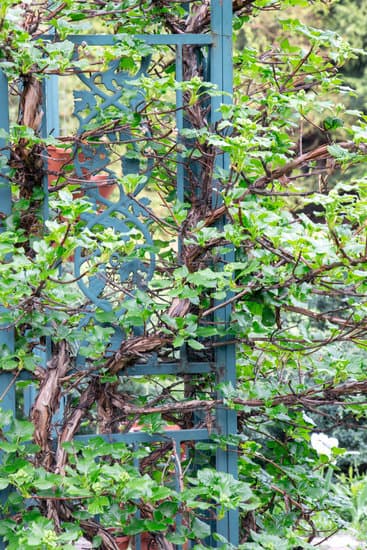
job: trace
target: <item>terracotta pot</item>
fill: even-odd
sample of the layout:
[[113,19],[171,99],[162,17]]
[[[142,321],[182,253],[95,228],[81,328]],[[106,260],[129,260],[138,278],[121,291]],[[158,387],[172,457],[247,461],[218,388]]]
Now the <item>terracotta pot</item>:
[[[155,542],[153,537],[148,533],[142,533],[140,536],[140,542],[141,542],[140,546],[141,550],[159,550],[158,546]],[[130,548],[135,548],[134,541],[135,537],[123,536],[117,536],[114,540],[119,549],[120,550],[127,550]]]
[[48,183],[51,187],[58,178],[63,171],[64,167],[71,163],[71,156],[72,152],[70,148],[66,148],[66,149],[50,145],[47,148],[47,154],[48,178]]
[[[159,550],[161,549],[161,545],[157,544],[155,540],[153,535],[149,533],[142,533],[140,536],[140,546],[141,550]],[[132,541],[131,548],[135,548],[134,543],[134,537],[130,537]],[[188,548],[188,544],[186,543],[182,546],[183,550],[187,550]],[[167,544],[169,544],[169,548],[173,550],[174,546],[170,543]],[[121,549],[126,550],[128,547],[121,547]]]
[[141,536],[141,550],[158,550],[160,549],[160,545],[158,545],[155,541],[153,536],[148,533],[142,533]]
[[99,195],[104,198],[108,199],[116,188],[116,184],[112,183],[110,183],[110,179],[108,175],[99,173],[100,174],[93,175],[91,176],[89,181],[92,182],[96,182],[96,184],[98,188]]
[[[48,157],[47,155],[48,173],[48,183],[49,187],[52,187],[64,171],[66,166],[72,165],[72,156],[73,152],[71,148],[62,148],[51,145],[47,147]],[[88,183],[94,183],[98,188],[99,193],[101,197],[108,198],[110,197],[117,185],[109,183],[108,175],[104,174],[100,174],[91,175],[88,171],[83,169],[83,173],[85,177],[85,181]],[[78,190],[73,192],[73,197],[78,198],[84,195],[84,190]],[[83,161],[83,154],[79,153],[79,161]]]
[[115,542],[119,550],[128,550],[129,546],[130,538],[129,536],[120,536],[115,538]]

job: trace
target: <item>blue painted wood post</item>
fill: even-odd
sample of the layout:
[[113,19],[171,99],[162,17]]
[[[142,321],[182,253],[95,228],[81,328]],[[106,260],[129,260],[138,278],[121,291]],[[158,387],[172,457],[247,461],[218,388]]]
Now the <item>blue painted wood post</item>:
[[[0,392],[3,396],[0,407],[6,410],[11,410],[15,416],[15,385],[9,387],[15,375],[9,373],[2,373],[0,376]],[[0,70],[0,128],[7,132],[9,129],[9,111],[8,84],[6,76]],[[5,178],[0,176],[0,213],[6,216],[10,215],[12,207],[11,192],[11,187],[9,181]],[[5,328],[0,326],[0,347],[6,346],[11,353],[14,349],[14,332],[13,328]],[[6,139],[0,137],[0,148],[6,147]],[[0,224],[0,231],[4,231],[4,227]],[[8,391],[4,394],[7,387]],[[3,310],[1,303],[0,308]]]
[[[59,121],[59,77],[56,75],[50,75],[43,82],[43,115],[41,129],[41,134],[43,138],[50,136],[58,137],[60,132]],[[44,220],[47,220],[49,216],[48,209],[48,178],[45,174],[44,181],[44,188],[45,196],[43,204],[43,210]]]
[[[0,373],[0,394],[3,396],[0,405],[3,410],[12,411],[15,418],[16,402],[15,385],[12,383],[14,379],[14,375],[10,373]],[[9,105],[8,84],[6,76],[0,70],[0,129],[7,131],[9,130]],[[11,186],[8,180],[0,175],[0,214],[7,216],[11,214],[12,206]],[[0,351],[6,347],[10,353],[14,351],[14,328],[5,328],[0,325]],[[3,503],[7,500],[8,490],[1,491],[0,498]],[[5,147],[7,139],[0,137],[0,148]],[[0,550],[6,549],[4,541],[0,537]],[[0,232],[4,231],[3,225],[0,219]],[[0,304],[0,312],[4,311],[4,307]]]
[[49,75],[44,82],[44,115],[42,123],[42,132],[44,136],[53,135],[54,137],[58,137],[60,133],[59,110],[59,77],[56,75]]
[[[232,33],[232,0],[211,0],[211,9],[212,17],[211,28],[213,40],[210,55],[210,79],[224,94],[217,97],[213,97],[211,101],[211,121],[213,125],[221,119],[221,114],[218,110],[221,103],[230,103],[233,89]],[[235,385],[236,381],[236,366],[235,345],[229,344],[219,348],[216,355],[217,382]],[[225,518],[217,522],[217,532],[226,538],[235,548],[239,544],[239,514],[237,509],[226,514]],[[224,450],[218,449],[216,461],[218,471],[228,472],[237,478],[237,447],[229,446]],[[237,417],[236,412],[223,409],[217,409],[217,428],[219,433],[224,436],[237,433]],[[217,310],[215,317],[215,321],[229,325],[231,310],[231,305]],[[226,172],[229,168],[229,160],[228,155],[219,155],[217,159],[217,166]],[[233,261],[234,253],[230,248],[225,257],[225,261]],[[213,205],[218,207],[220,200],[217,195],[213,195]]]

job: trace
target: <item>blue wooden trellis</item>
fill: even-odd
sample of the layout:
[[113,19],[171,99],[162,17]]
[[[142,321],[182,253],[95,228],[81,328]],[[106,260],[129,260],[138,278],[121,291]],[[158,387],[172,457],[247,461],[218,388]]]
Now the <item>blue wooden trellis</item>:
[[[232,2],[228,0],[211,0],[211,32],[207,34],[147,35],[136,37],[153,46],[170,45],[176,49],[176,81],[183,81],[183,48],[187,45],[193,45],[206,51],[208,63],[206,80],[213,83],[224,93],[211,98],[211,120],[213,124],[220,120],[219,105],[230,101],[232,89]],[[218,348],[213,364],[206,361],[188,361],[184,354],[177,360],[158,364],[153,360],[148,364],[136,364],[128,368],[128,376],[153,374],[196,375],[208,373],[215,369],[217,383],[235,383],[235,351],[232,343]],[[75,115],[79,122],[79,132],[89,120],[83,116],[83,107],[90,106],[99,93],[100,105],[115,103],[120,109],[126,108],[121,97],[121,90],[128,85],[127,75],[122,74],[120,81],[113,65],[106,73],[96,73],[88,77],[81,75],[85,90],[73,93],[76,101]],[[111,213],[118,211],[121,215],[118,222],[114,219],[114,228],[120,232],[122,240],[127,231],[123,216],[127,217],[130,223],[136,223],[142,234],[149,241],[149,231],[141,223],[142,212],[136,207],[128,209],[128,198],[121,194],[118,202],[110,203],[108,199],[103,200],[106,209],[87,220],[91,227],[97,223],[107,227],[111,222]],[[41,132],[45,138],[52,133],[58,136],[59,126],[59,78],[51,76],[44,82],[44,114]],[[208,439],[208,431],[203,428],[168,432],[163,436],[153,436],[140,432],[107,435],[110,441],[122,441],[136,445],[140,443],[162,440],[168,436],[176,441],[177,447],[183,441],[202,441]],[[235,548],[238,544],[239,534],[238,512],[234,510],[217,523],[215,530],[225,537]],[[103,296],[103,282],[97,277],[90,282],[81,282],[81,289],[99,308],[108,309],[108,302]],[[218,449],[216,459],[217,469],[237,476],[237,454],[235,448]],[[216,429],[219,434],[227,435],[236,433],[236,413],[221,408],[216,414]],[[125,266],[123,262],[118,266],[121,280],[135,274],[133,281],[138,286],[152,275],[143,264]],[[100,47],[113,45],[118,37],[106,35],[69,36],[69,40],[78,45],[83,43]],[[0,96],[2,107],[0,111],[0,128],[9,129],[8,82],[0,71]],[[95,151],[88,156],[88,151],[83,151],[85,161],[76,160],[76,173],[81,174],[86,167],[92,171],[109,170],[103,160],[95,166],[91,166],[95,158]],[[7,215],[11,213],[12,203],[11,191],[5,180],[0,181],[0,198],[1,212]],[[1,408],[16,412],[16,395],[14,385],[4,395]],[[180,200],[184,199],[185,177],[183,164],[177,163],[177,194]],[[183,95],[179,90],[176,95],[178,131],[184,127]],[[0,330],[0,344],[5,344],[11,351],[14,345],[14,335],[12,329]],[[215,320],[221,323],[229,323],[230,306],[216,310]],[[138,171],[137,161],[122,159],[124,173]],[[12,374],[4,373],[0,375],[0,393],[11,384]],[[82,268],[85,257],[81,251],[76,251],[76,277]],[[25,394],[25,410],[30,411],[34,392],[30,387]],[[50,345],[38,350],[45,365],[50,356]],[[216,160],[221,169],[228,169],[228,158],[222,155]],[[96,81],[101,82],[113,95],[103,95]],[[78,439],[87,441],[92,435],[79,435]],[[149,260],[149,270],[154,270],[154,257]],[[97,198],[92,188],[89,192],[92,201]],[[117,344],[123,334],[116,333],[114,338]],[[102,146],[99,157],[103,159],[104,151]],[[147,68],[143,59],[141,72]],[[120,141],[124,141],[124,135],[119,134]],[[143,191],[140,186],[135,193]],[[6,144],[0,140],[0,147]],[[229,250],[228,259],[233,254]],[[47,180],[44,187],[47,192]],[[116,257],[116,262],[122,261]]]

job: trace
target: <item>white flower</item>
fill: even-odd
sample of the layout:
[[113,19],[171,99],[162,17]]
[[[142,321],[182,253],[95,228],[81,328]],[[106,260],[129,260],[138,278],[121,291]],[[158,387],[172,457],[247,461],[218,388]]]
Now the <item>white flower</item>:
[[339,445],[338,439],[334,437],[329,437],[323,433],[312,433],[311,438],[311,445],[316,451],[320,455],[326,455],[330,459],[332,456],[332,448],[338,447]]

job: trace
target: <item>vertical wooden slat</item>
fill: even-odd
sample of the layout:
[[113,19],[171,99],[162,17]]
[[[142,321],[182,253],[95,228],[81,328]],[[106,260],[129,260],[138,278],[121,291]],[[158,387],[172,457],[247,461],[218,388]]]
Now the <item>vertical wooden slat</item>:
[[[176,123],[178,134],[178,141],[182,140],[180,134],[184,126],[183,99],[183,94],[182,90],[176,90]],[[177,157],[177,200],[184,203],[184,167],[182,161],[182,156],[178,152]],[[176,45],[176,82],[182,82],[183,78],[183,49],[182,45]]]
[[[221,119],[220,104],[231,102],[231,94],[233,90],[232,35],[232,2],[228,0],[211,0],[211,28],[213,39],[213,45],[210,52],[210,81],[215,83],[223,94],[211,99],[211,121],[213,125]],[[216,355],[217,382],[235,385],[236,381],[236,365],[235,346],[230,343],[219,348]],[[225,518],[217,523],[217,532],[225,537],[234,546],[238,546],[239,536],[239,514],[237,509],[226,514]],[[217,469],[237,477],[237,447],[229,446],[224,450],[218,449],[216,459]],[[236,412],[218,408],[216,421],[218,432],[223,435],[237,434],[237,417]],[[231,305],[217,310],[214,319],[219,324],[230,326]],[[229,167],[229,155],[219,155],[216,161],[221,170],[228,171]],[[234,260],[234,251],[229,248],[224,258],[226,262]],[[217,207],[222,200],[216,194],[213,198],[213,202]],[[223,225],[224,219],[218,224]]]
[[[3,397],[0,406],[5,410],[11,410],[15,416],[15,386],[8,387],[14,377],[11,373],[0,373],[0,393]],[[9,132],[9,105],[8,84],[6,76],[0,70],[0,129],[5,130],[5,132]],[[11,214],[12,206],[11,187],[7,178],[0,175],[0,212],[3,217]],[[0,345],[8,348],[9,352],[14,351],[14,331],[12,327],[8,328],[0,327]],[[6,147],[6,138],[0,138],[0,148]],[[1,221],[0,232],[5,230],[3,223]],[[0,310],[4,311],[3,304],[0,303]],[[9,387],[8,391],[4,392]]]
[[[14,418],[16,410],[16,401],[15,384],[12,384],[14,376],[10,373],[0,373],[0,394],[3,396],[0,405],[3,410],[12,411]],[[9,101],[8,84],[6,76],[0,70],[0,129],[9,132]],[[12,210],[12,204],[11,187],[8,180],[0,175],[0,212],[2,217],[10,215]],[[6,328],[0,326],[0,348],[6,347],[10,353],[14,351],[14,330],[12,327]],[[0,491],[0,499],[2,503],[6,502],[8,495],[8,490]],[[0,148],[6,147],[6,139],[0,137]],[[7,548],[4,542],[0,537],[0,550]],[[4,231],[4,225],[0,219],[0,232]],[[0,312],[6,310],[0,302]]]

